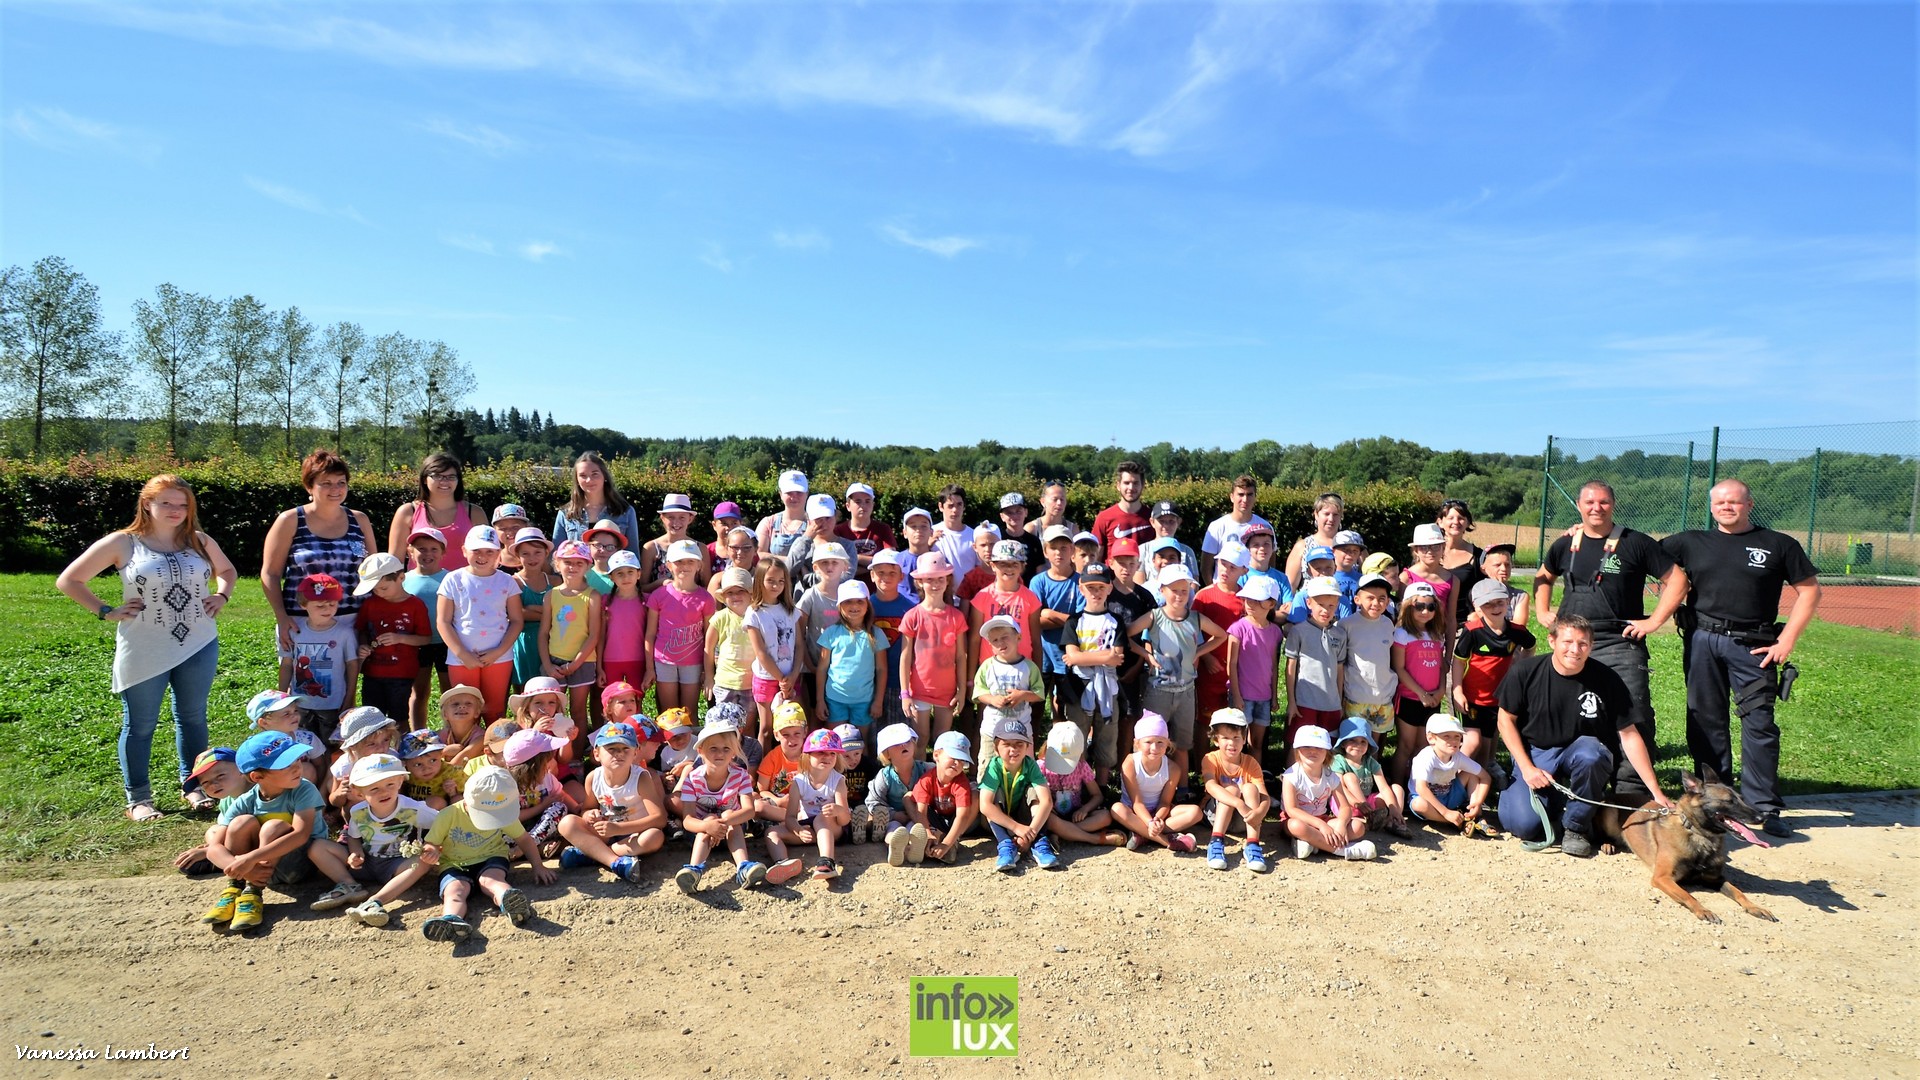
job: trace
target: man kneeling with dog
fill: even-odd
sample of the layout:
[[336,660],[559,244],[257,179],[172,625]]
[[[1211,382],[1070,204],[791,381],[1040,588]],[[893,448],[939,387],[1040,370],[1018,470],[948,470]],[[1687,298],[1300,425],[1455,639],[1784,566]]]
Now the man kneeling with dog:
[[[1517,660],[1499,690],[1499,731],[1522,782],[1510,785],[1500,796],[1499,815],[1502,826],[1521,840],[1538,840],[1548,832],[1536,811],[1532,795],[1537,793],[1550,813],[1560,821],[1560,845],[1563,852],[1576,857],[1592,857],[1596,803],[1608,801],[1617,757],[1623,754],[1659,806],[1672,806],[1657,784],[1648,748],[1634,724],[1634,705],[1624,680],[1608,667],[1587,662],[1594,635],[1589,621],[1577,614],[1563,614],[1554,624],[1549,640],[1551,653]],[[1569,799],[1553,786],[1556,780],[1575,795]]]

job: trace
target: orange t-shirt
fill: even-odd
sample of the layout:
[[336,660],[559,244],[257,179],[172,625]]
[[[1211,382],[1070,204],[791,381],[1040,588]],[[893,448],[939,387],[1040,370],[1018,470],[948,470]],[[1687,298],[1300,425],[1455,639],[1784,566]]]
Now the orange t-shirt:
[[757,777],[766,782],[765,789],[774,796],[781,796],[787,793],[792,776],[799,766],[786,757],[783,747],[777,745],[765,754],[757,770]]

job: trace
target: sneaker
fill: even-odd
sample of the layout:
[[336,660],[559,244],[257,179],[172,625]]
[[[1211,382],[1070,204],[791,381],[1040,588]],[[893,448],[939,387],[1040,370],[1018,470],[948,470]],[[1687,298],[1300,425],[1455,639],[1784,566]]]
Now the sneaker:
[[[906,856],[908,863],[919,864],[924,861],[931,836],[925,825],[915,823],[903,831],[908,835]],[[947,861],[952,861],[950,853]]]
[[264,900],[260,892],[255,889],[249,888],[243,889],[236,899],[230,922],[230,930],[243,934],[260,926],[264,918]]
[[912,839],[908,828],[894,829],[892,834],[886,837],[886,846],[888,850],[888,865],[898,867],[906,864]]
[[831,860],[823,857],[816,861],[811,870],[811,877],[816,880],[830,880],[836,878],[840,875],[840,870]]
[[562,849],[558,855],[558,862],[561,869],[566,870],[575,870],[586,869],[597,865],[596,861],[576,847],[569,846]]
[[310,910],[318,912],[331,911],[357,903],[367,898],[369,894],[365,888],[356,883],[340,883],[311,903]]
[[533,921],[533,901],[527,899],[527,894],[517,889],[508,889],[500,898],[500,913],[513,921],[514,926],[524,926]]
[[611,869],[616,875],[631,883],[637,883],[639,879],[640,862],[637,857],[629,856],[620,856],[614,860]]
[[1210,839],[1208,846],[1207,863],[1210,868],[1215,870],[1224,871],[1228,869],[1228,862],[1226,857],[1224,840],[1216,836]]
[[1561,839],[1561,849],[1565,854],[1580,858],[1589,858],[1594,856],[1595,849],[1591,841],[1586,835],[1568,830]]
[[702,872],[705,870],[704,864],[685,864],[675,875],[675,882],[682,891],[688,895],[693,895],[699,891]]
[[1378,853],[1372,841],[1361,839],[1350,843],[1339,852],[1343,858],[1352,861],[1365,861],[1374,859]]
[[1125,842],[1125,846],[1129,851],[1136,852],[1141,851],[1145,841],[1138,833],[1129,833]]
[[1037,838],[1032,848],[1032,852],[1037,865],[1043,870],[1057,870],[1064,869],[1049,837],[1043,836]]
[[1317,849],[1312,844],[1305,840],[1296,838],[1294,842],[1294,854],[1297,859],[1306,859],[1312,856]]
[[1263,847],[1258,843],[1250,842],[1245,845],[1243,857],[1248,868],[1257,873],[1265,873],[1270,869]]
[[1777,838],[1789,838],[1794,835],[1791,829],[1782,819],[1778,812],[1765,814],[1762,821],[1762,831],[1767,835]]
[[202,922],[211,925],[229,922],[234,916],[236,903],[243,891],[241,887],[230,885],[223,889],[215,903],[202,917]]
[[421,928],[424,937],[432,941],[439,942],[463,942],[471,936],[473,928],[465,919],[449,914],[443,914],[425,921]]
[[761,880],[770,885],[783,885],[800,876],[805,870],[804,862],[797,858],[788,858],[763,869]]
[[1018,849],[1014,839],[1007,838],[997,841],[997,856],[995,866],[996,872],[1009,873],[1014,872],[1018,859]]
[[389,922],[389,915],[379,901],[371,898],[357,906],[349,908],[345,913],[348,919],[358,924],[374,927],[383,927]]
[[1197,843],[1191,833],[1180,833],[1170,838],[1169,847],[1174,851],[1180,853],[1191,853],[1197,849]]
[[1400,838],[1412,838],[1413,832],[1404,821],[1397,825],[1393,824],[1389,824],[1386,829],[1390,834]]
[[864,805],[851,807],[848,831],[848,842],[856,844],[867,842],[871,834],[872,824],[870,813]]
[[757,861],[750,860],[739,865],[736,872],[737,881],[744,888],[754,888],[768,880],[769,870],[765,864]]

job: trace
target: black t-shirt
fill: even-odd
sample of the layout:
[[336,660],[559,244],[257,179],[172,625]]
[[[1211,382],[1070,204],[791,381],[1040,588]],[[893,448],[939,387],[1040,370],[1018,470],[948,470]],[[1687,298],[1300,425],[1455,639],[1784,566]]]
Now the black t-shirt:
[[[1121,621],[1123,630],[1156,608],[1155,602],[1146,589],[1136,584],[1130,592],[1124,593],[1116,587],[1109,593],[1108,607]],[[1123,683],[1131,684],[1145,663],[1130,652],[1128,661],[1120,666],[1119,672]]]
[[1553,667],[1551,655],[1525,657],[1514,662],[1498,692],[1498,708],[1516,715],[1523,740],[1529,748],[1566,746],[1582,735],[1591,735],[1612,746],[1617,744],[1617,732],[1632,725],[1632,698],[1622,678],[1606,665],[1589,661],[1576,676],[1563,676]]
[[1611,557],[1606,551],[1606,539],[1582,535],[1580,551],[1572,552],[1572,537],[1562,536],[1552,544],[1541,567],[1562,581],[1565,589],[1558,613],[1580,614],[1596,624],[1597,631],[1616,632],[1621,621],[1645,618],[1646,579],[1664,577],[1676,560],[1651,537],[1631,529],[1624,529]]
[[1662,548],[1686,570],[1691,584],[1689,603],[1698,613],[1735,623],[1770,624],[1777,620],[1782,586],[1817,576],[1818,571],[1795,538],[1774,530],[1758,527],[1734,535],[1717,530],[1688,530],[1662,540]]

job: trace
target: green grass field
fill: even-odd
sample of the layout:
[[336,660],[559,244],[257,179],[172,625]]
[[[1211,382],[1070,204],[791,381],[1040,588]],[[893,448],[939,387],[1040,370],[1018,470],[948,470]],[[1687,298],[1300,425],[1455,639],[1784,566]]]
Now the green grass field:
[[[172,811],[162,822],[138,827],[124,820],[116,750],[121,708],[109,687],[113,631],[56,592],[49,575],[0,575],[0,664],[0,875],[54,871],[84,863],[84,873],[135,873],[167,865],[173,853],[195,842],[206,822]],[[1783,785],[1789,793],[1920,788],[1920,680],[1920,640],[1819,622],[1807,633],[1794,657],[1803,674],[1791,703],[1783,706]],[[275,675],[271,620],[257,586],[245,581],[222,620],[220,671],[212,692],[210,730],[216,745],[234,745],[249,732],[243,705],[254,692],[271,686]],[[1653,687],[1659,722],[1658,768],[1670,790],[1687,762],[1684,739],[1684,697],[1677,636],[1662,632],[1653,643]],[[157,800],[164,810],[179,810],[171,728],[164,715],[154,744],[153,771]]]

